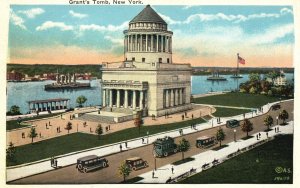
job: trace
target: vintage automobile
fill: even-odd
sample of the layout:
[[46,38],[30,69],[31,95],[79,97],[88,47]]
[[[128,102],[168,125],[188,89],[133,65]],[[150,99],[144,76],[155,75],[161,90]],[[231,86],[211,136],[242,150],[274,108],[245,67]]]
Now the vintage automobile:
[[276,104],[272,105],[271,109],[274,111],[275,111],[281,108],[281,105],[279,104]]
[[229,128],[234,128],[240,126],[239,121],[235,119],[231,119],[231,120],[226,121],[226,127]]
[[80,171],[86,173],[92,170],[100,168],[104,168],[108,166],[108,160],[104,159],[106,158],[101,158],[95,155],[91,155],[87,156],[77,159],[77,163],[76,168]]
[[129,167],[130,168],[135,171],[139,169],[148,167],[148,165],[147,161],[144,160],[139,157],[131,157],[133,158],[126,159],[125,162]]
[[213,136],[210,137],[206,136],[202,136],[196,139],[196,147],[201,148],[207,148],[212,146],[218,143],[215,137]]
[[175,143],[173,138],[169,137],[163,137],[165,138],[160,138],[156,140],[153,144],[154,146],[153,150],[155,158],[156,157],[166,157],[171,154],[173,153],[177,153],[178,149],[176,144]]

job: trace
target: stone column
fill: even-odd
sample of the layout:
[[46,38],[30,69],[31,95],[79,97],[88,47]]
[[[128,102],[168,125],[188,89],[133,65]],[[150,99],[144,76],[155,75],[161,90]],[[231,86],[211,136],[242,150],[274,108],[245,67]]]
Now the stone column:
[[102,101],[102,105],[103,107],[106,106],[106,91],[107,90],[103,89]]
[[151,36],[151,52],[155,51],[154,50],[153,47],[154,49],[154,43],[153,45],[154,41],[154,37],[152,33]]
[[163,52],[163,36],[161,36],[161,52]]
[[179,92],[179,105],[183,104],[182,103],[182,89],[180,87]]
[[158,33],[156,36],[156,52],[158,52]]
[[109,107],[112,107],[113,106],[112,101],[112,89],[109,89]]
[[129,50],[129,36],[127,34],[126,38],[127,37],[126,49],[128,53]]
[[175,98],[174,102],[174,106],[177,106],[178,104],[178,93],[177,89],[174,89],[174,98]]
[[174,99],[173,94],[174,96],[173,89],[170,89],[170,107],[174,106]]
[[119,108],[120,108],[120,90],[118,88],[117,93],[117,98],[116,107]]
[[139,43],[139,50],[141,53],[142,49],[142,34],[140,34]]
[[166,100],[165,98],[166,103],[166,107],[169,107],[169,90],[167,88],[165,94]]
[[140,109],[143,109],[143,101],[144,95],[143,91],[140,91],[140,98],[139,105]]
[[148,34],[146,34],[146,53],[148,50]]
[[136,108],[136,92],[137,91],[133,90],[133,96],[132,105],[134,107],[132,107],[134,111]]
[[125,95],[124,99],[125,97],[124,102],[124,108],[128,108],[128,90],[124,90]]

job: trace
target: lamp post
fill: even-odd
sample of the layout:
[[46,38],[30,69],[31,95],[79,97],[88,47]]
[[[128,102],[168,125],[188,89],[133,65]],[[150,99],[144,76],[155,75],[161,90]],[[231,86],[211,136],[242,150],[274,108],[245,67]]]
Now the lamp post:
[[147,131],[147,145],[149,141],[149,131]]
[[157,170],[156,163],[156,158],[155,149],[153,147],[153,151],[151,152],[153,152],[154,160],[154,170],[156,171]]
[[236,142],[236,129],[234,129],[234,142]]

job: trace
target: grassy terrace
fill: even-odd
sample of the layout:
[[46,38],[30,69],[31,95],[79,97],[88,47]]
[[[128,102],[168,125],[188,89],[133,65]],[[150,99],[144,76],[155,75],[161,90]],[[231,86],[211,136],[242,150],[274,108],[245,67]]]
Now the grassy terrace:
[[243,109],[228,108],[224,108],[216,107],[216,112],[212,114],[216,117],[228,117],[242,114],[246,113],[251,112],[251,110]]
[[[197,98],[194,99],[195,103],[202,104],[222,105],[226,106],[245,107],[252,108],[256,108],[271,102],[279,101],[280,100],[278,97],[274,97],[263,95],[255,94],[235,93],[226,93],[226,94],[210,96]],[[284,99],[286,98],[282,98],[282,100]]]
[[[16,129],[24,127],[31,126],[31,125],[21,123],[20,125],[19,125],[17,120],[13,120],[9,121],[6,121],[6,130],[9,130]],[[25,118],[22,119],[22,122],[32,120],[46,118],[57,116],[58,116],[62,113],[55,113],[51,114],[48,114],[36,116],[35,117]]]
[[[293,168],[293,135],[285,135],[278,137],[272,141],[250,151],[240,155],[206,171],[197,174],[180,182],[181,183],[188,184],[192,183],[199,184],[224,183],[259,183],[270,184],[293,183],[293,176],[292,172]],[[275,169],[280,170],[286,170],[286,172],[278,171],[279,173],[276,172]],[[288,169],[292,170],[289,174]],[[257,163],[257,159],[259,160]]]
[[100,141],[97,135],[93,135],[81,133],[76,133],[68,135],[58,137],[39,142],[33,144],[29,144],[17,147],[16,148],[16,162],[8,162],[7,165],[8,166],[16,165],[35,161],[43,159],[50,157],[90,148],[114,143],[147,135],[149,131],[149,135],[157,133],[176,129],[189,126],[193,123],[202,123],[205,121],[201,119],[190,120],[176,123],[159,125],[149,126],[142,126],[140,129],[140,135],[137,127],[136,127],[101,136]]

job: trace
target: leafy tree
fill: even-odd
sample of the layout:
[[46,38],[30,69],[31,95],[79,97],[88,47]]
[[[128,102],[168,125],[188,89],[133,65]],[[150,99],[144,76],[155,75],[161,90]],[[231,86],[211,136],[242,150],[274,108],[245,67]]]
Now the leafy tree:
[[134,124],[137,128],[138,126],[139,135],[140,133],[140,129],[143,123],[142,117],[140,113],[139,112],[136,116],[136,118],[134,120]]
[[216,135],[216,139],[220,142],[220,146],[221,148],[221,143],[225,138],[226,135],[225,134],[222,128],[220,127],[217,132]]
[[14,106],[11,106],[10,111],[7,112],[7,115],[21,115],[20,111],[20,107],[16,105],[12,105]]
[[68,129],[68,135],[69,133],[69,132],[72,128],[72,123],[70,122],[68,122],[65,128],[67,131]]
[[249,119],[245,119],[242,123],[242,131],[247,133],[247,137],[248,137],[248,133],[252,131],[253,129],[253,124]]
[[118,173],[122,178],[123,176],[123,180],[124,182],[126,181],[126,177],[127,177],[129,176],[131,172],[131,168],[124,162],[118,167]]
[[33,139],[36,137],[37,137],[38,134],[37,133],[35,128],[33,127],[31,127],[28,137],[32,139],[32,143],[33,143]]
[[103,133],[103,130],[101,124],[98,124],[98,125],[95,131],[98,136],[98,139],[100,139],[100,137]]
[[87,100],[88,99],[84,96],[83,95],[79,96],[76,100],[76,103],[80,104],[79,105],[79,107],[82,107],[82,103],[83,105]]
[[260,75],[257,73],[253,73],[249,74],[250,83],[251,82],[261,81],[260,80]]
[[283,123],[281,124],[285,124],[285,119],[286,121],[289,117],[289,115],[287,111],[286,110],[282,110],[284,111],[281,111],[279,115],[279,119],[283,120]]
[[182,156],[182,161],[184,158],[184,152],[188,151],[190,149],[190,145],[189,140],[188,142],[185,138],[181,138],[183,139],[179,142],[178,148],[180,152],[181,150]]
[[270,128],[270,126],[273,125],[273,120],[272,116],[269,115],[268,114],[264,120],[264,125],[268,127],[269,130]]
[[253,85],[249,91],[250,94],[254,94],[258,91],[257,90]]
[[10,161],[14,161],[15,159],[16,149],[13,143],[11,142],[10,141],[8,148],[6,150],[6,158]]

